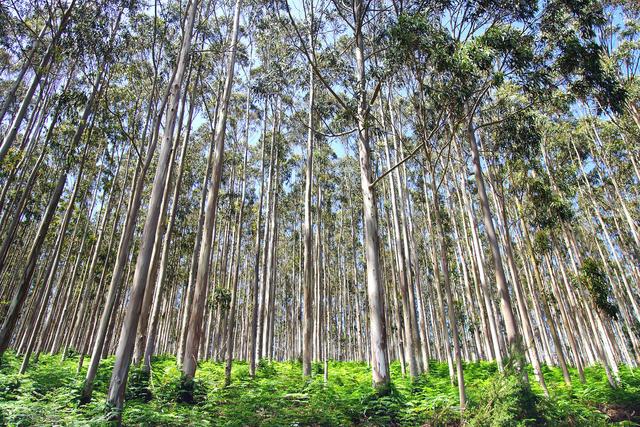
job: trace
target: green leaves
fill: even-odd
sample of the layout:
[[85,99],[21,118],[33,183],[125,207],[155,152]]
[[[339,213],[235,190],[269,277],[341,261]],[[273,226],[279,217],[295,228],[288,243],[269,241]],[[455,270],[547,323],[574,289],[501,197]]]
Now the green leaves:
[[550,234],[549,234],[548,230],[540,230],[535,233],[533,241],[533,249],[536,254],[545,254],[549,253],[552,247],[552,243]]
[[547,178],[538,176],[526,179],[526,183],[527,193],[525,205],[525,211],[530,219],[530,221],[536,228],[549,230],[554,229],[564,223],[566,223],[572,219],[574,214],[573,209],[569,201],[559,193],[553,190]]
[[[460,421],[456,388],[450,382],[447,364],[431,361],[430,372],[412,381],[401,376],[399,362],[392,363],[391,370],[394,385],[385,396],[376,395],[371,385],[370,369],[362,362],[328,362],[329,382],[325,384],[321,373],[316,374],[308,381],[301,379],[299,362],[263,362],[254,380],[248,376],[248,365],[242,361],[234,363],[231,386],[223,388],[224,364],[208,361],[202,363],[195,381],[189,384],[184,383],[172,357],[155,357],[151,377],[142,378],[133,370],[128,383],[138,382],[151,396],[130,396],[123,413],[124,425],[273,426],[298,425],[335,426],[372,426],[457,425]],[[572,389],[565,388],[559,368],[543,366],[543,371],[552,395],[549,399],[543,398],[539,389],[532,383],[535,394],[524,392],[518,380],[511,375],[499,373],[494,362],[465,363],[465,374],[468,387],[469,404],[463,416],[469,425],[516,426],[531,425],[536,422],[546,425],[604,425],[606,417],[597,409],[608,404],[626,405],[638,401],[640,382],[637,370],[620,367],[622,387],[612,391],[600,366],[585,369],[587,384],[575,383]],[[77,356],[72,356],[61,362],[59,356],[43,355],[25,376],[16,375],[20,360],[11,352],[4,357],[0,372],[0,422],[10,425],[105,425],[103,396],[107,386],[106,380],[97,383],[93,402],[79,408],[71,396],[84,374],[76,374]],[[190,386],[197,398],[191,403],[179,402],[180,392]],[[98,376],[105,379],[109,376],[112,358],[101,364]]]
[[500,111],[500,115],[504,117],[495,127],[494,142],[496,150],[510,161],[522,161],[529,164],[539,157],[540,152],[541,130],[539,122],[535,114],[531,111],[517,104],[512,106],[507,106],[504,111]]
[[221,310],[225,312],[230,308],[231,298],[231,294],[229,290],[223,287],[217,286],[214,291],[213,295],[210,297],[209,306],[212,308],[216,308]]
[[491,28],[480,37],[483,44],[498,54],[505,56],[507,69],[518,71],[524,71],[534,67],[537,61],[534,50],[534,44],[535,40],[533,35],[523,33],[521,30],[510,25],[498,25]]
[[619,314],[619,310],[612,295],[608,277],[605,273],[602,263],[591,258],[585,258],[583,261],[576,279],[579,285],[587,289],[591,295],[594,305],[603,313],[613,319],[617,319]]
[[476,410],[476,416],[471,419],[470,426],[515,426],[538,425],[544,422],[542,414],[538,412],[538,403],[540,399],[516,375],[506,373],[500,373],[489,382],[484,398]]
[[541,30],[543,38],[547,44],[547,51],[550,56],[555,56],[554,63],[554,68],[560,77],[564,79],[570,91],[583,100],[594,97],[602,108],[609,109],[616,113],[622,113],[627,95],[625,90],[617,79],[614,67],[605,60],[605,52],[595,38],[598,28],[606,23],[601,3],[594,0],[558,0],[549,2],[541,26]]

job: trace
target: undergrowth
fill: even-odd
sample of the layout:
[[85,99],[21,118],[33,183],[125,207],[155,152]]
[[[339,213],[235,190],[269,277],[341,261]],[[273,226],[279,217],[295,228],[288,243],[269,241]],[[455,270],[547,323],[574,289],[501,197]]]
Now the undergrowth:
[[[260,362],[255,379],[250,378],[248,366],[245,362],[234,362],[231,385],[224,388],[224,364],[208,361],[200,363],[195,380],[185,383],[173,357],[157,357],[153,359],[151,375],[134,366],[130,374],[123,419],[125,425],[158,426],[453,426],[464,424],[475,426],[561,426],[638,425],[640,409],[640,369],[620,368],[621,388],[611,389],[601,366],[585,369],[586,383],[580,383],[576,372],[572,371],[573,387],[566,386],[559,368],[543,367],[550,395],[545,397],[531,374],[531,391],[510,375],[499,373],[494,362],[465,363],[465,377],[469,403],[461,414],[456,386],[451,384],[447,364],[431,362],[429,372],[412,381],[402,377],[399,363],[392,364],[391,369],[393,383],[388,393],[381,397],[372,389],[370,369],[362,362],[328,362],[328,382],[324,384],[322,364],[314,364],[311,380],[302,380],[300,362]],[[78,405],[86,367],[77,373],[78,356],[70,355],[63,362],[59,355],[42,355],[26,374],[18,375],[20,359],[9,351],[0,364],[0,425],[19,426],[73,425],[92,426],[108,425],[105,416],[105,397],[114,358],[103,359],[96,379],[93,401],[85,405]]]

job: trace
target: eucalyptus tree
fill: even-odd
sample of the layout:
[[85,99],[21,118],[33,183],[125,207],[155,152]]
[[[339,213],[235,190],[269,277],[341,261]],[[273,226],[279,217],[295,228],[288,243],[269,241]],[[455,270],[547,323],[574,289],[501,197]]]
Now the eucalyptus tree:
[[[160,18],[156,15],[152,20],[142,14],[136,14],[132,19],[129,42],[123,46],[125,57],[131,59],[128,66],[123,65],[117,68],[118,75],[112,79],[113,86],[106,96],[109,103],[108,112],[115,122],[118,135],[121,139],[127,142],[135,154],[135,164],[134,173],[130,181],[126,213],[111,273],[111,277],[95,333],[91,357],[82,392],[81,402],[87,402],[91,398],[95,376],[107,342],[109,326],[113,326],[116,302],[121,291],[134,239],[139,211],[141,207],[146,174],[153,161],[158,138],[161,117],[166,107],[169,91],[159,92],[163,77],[161,70],[161,56],[167,39],[168,27],[160,24]],[[132,98],[127,77],[131,75],[139,76],[140,92]],[[142,105],[147,109],[146,115],[140,115]]]
[[[2,141],[0,148],[0,162],[2,162],[16,139],[33,97],[46,71],[50,69],[52,60],[55,52],[61,42],[61,38],[65,32],[73,14],[76,13],[84,13],[75,11],[76,0],[71,0],[68,4],[62,5],[59,11],[56,9],[52,12],[51,22],[56,22],[51,25],[51,39],[48,43],[47,48],[39,62],[34,68],[34,74],[31,81],[9,128]],[[2,117],[6,114],[6,110],[15,96],[15,89],[11,88],[5,99],[6,107],[3,104]],[[17,83],[24,77],[24,73],[21,71],[16,82]],[[35,45],[42,44],[40,35],[39,35]],[[84,12],[88,12],[85,8]]]
[[[256,22],[255,43],[255,55],[260,64],[255,70],[252,84],[256,94],[264,103],[261,140],[261,153],[260,192],[256,222],[255,261],[253,268],[252,312],[250,316],[250,325],[248,349],[251,375],[255,375],[256,362],[262,355],[262,340],[264,333],[264,296],[268,286],[267,275],[267,260],[271,229],[269,221],[272,213],[272,194],[277,190],[272,184],[275,173],[275,159],[283,156],[280,146],[280,128],[282,124],[282,112],[289,100],[291,91],[298,85],[297,71],[292,48],[283,39],[283,43],[273,43],[271,36],[272,30],[285,37],[282,27],[283,20],[277,15],[267,14]],[[266,219],[264,225],[262,215],[266,203]],[[268,111],[271,110],[270,131],[268,125]],[[264,172],[268,163],[268,172],[266,176]]]
[[213,156],[212,176],[208,188],[203,235],[200,251],[192,312],[190,316],[188,330],[182,364],[182,372],[187,380],[192,380],[195,374],[197,363],[197,354],[200,341],[202,316],[205,300],[204,296],[209,268],[209,261],[213,228],[216,217],[216,210],[218,202],[218,194],[221,180],[228,106],[233,84],[239,29],[240,14],[242,6],[242,0],[236,0],[234,8],[231,32],[229,43],[225,81],[223,88],[221,104],[214,133],[215,138]]
[[[249,151],[249,143],[251,110],[250,73],[247,77],[247,87],[244,123],[244,151],[242,163],[241,196],[240,194],[239,207],[237,217],[237,228],[232,256],[236,261],[233,263],[234,273],[231,280],[233,281],[231,295],[230,307],[228,315],[226,335],[225,339],[226,343],[225,380],[226,385],[230,384],[234,350],[234,335],[238,302],[238,286],[241,256],[240,253],[242,242],[244,217],[247,189],[247,183],[248,179],[247,172],[247,163]],[[251,66],[251,58],[248,65]]]
[[[313,68],[309,64],[309,78],[307,134],[304,204],[304,215],[303,234],[304,256],[303,302],[304,306],[303,327],[302,357],[303,367],[303,376],[311,376],[311,360],[312,356],[311,341],[313,332],[312,321],[312,313],[313,297],[312,293],[313,273],[312,266],[313,262],[312,247],[312,222],[311,211],[313,176],[313,153],[315,134],[315,116],[314,112],[315,104],[315,81]],[[309,12],[306,18],[307,22],[308,44],[307,48],[311,62],[316,60],[317,30],[319,26],[316,22],[313,0],[308,6]]]
[[180,97],[186,68],[191,48],[192,32],[196,15],[199,8],[198,0],[194,0],[189,3],[187,10],[183,37],[179,55],[170,84],[169,97],[167,104],[165,129],[153,183],[151,196],[142,236],[142,244],[137,258],[136,267],[133,279],[132,290],[122,327],[108,394],[108,402],[116,411],[115,415],[118,420],[124,403],[124,394],[133,351],[134,341],[140,314],[140,308],[145,290],[155,236],[155,232],[160,214],[163,190],[166,179]]
[[[355,95],[353,100],[347,101],[335,91],[333,85],[324,78],[322,71],[304,43],[304,38],[291,14],[289,5],[285,4],[296,34],[301,43],[303,52],[318,79],[344,111],[345,114],[354,118],[356,123],[361,185],[364,215],[364,239],[367,279],[370,330],[372,378],[376,389],[382,394],[386,394],[389,389],[390,378],[387,351],[387,336],[385,314],[385,298],[380,259],[380,246],[378,228],[377,200],[374,187],[373,171],[371,162],[372,150],[369,135],[369,117],[371,106],[380,92],[380,82],[375,86],[373,93],[369,96],[366,56],[365,50],[366,24],[370,18],[370,3],[355,0],[347,3],[334,3],[336,12],[344,23],[352,30],[353,40],[353,70],[355,82],[349,82]],[[354,103],[357,107],[353,108]]]
[[[59,168],[59,176],[41,220],[36,237],[30,249],[20,281],[15,290],[13,298],[0,331],[0,355],[5,351],[9,344],[15,324],[27,294],[40,252],[45,238],[66,184],[69,172],[72,166],[72,155],[79,147],[85,131],[94,112],[94,108],[106,83],[109,66],[113,60],[112,53],[124,7],[118,7],[115,12],[115,16],[111,17],[105,8],[102,19],[93,21],[94,27],[84,31],[81,27],[76,33],[79,44],[73,47],[80,50],[79,54],[83,53],[84,46],[81,44],[82,40],[94,30],[100,29],[109,31],[109,36],[106,41],[97,44],[96,57],[97,69],[91,85],[91,93],[87,96],[78,124],[67,145],[62,151],[62,163]],[[85,142],[84,153],[87,149],[90,142]],[[90,12],[93,8],[87,7],[84,12]],[[8,137],[14,131],[10,131]]]

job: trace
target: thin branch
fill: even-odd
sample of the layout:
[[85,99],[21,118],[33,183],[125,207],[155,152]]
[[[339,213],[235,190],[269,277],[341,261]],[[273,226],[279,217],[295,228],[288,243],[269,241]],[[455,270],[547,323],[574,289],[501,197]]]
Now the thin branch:
[[486,127],[492,126],[498,124],[499,124],[512,117],[518,114],[531,108],[535,103],[534,101],[530,102],[530,103],[503,117],[502,118],[491,121],[474,126],[476,130]]
[[317,65],[313,59],[308,51],[305,43],[301,33],[298,26],[295,22],[295,20],[292,15],[289,7],[288,0],[284,1],[286,8],[286,10],[296,34],[300,42],[303,54],[305,55],[314,72],[319,79],[326,88],[332,95],[345,111],[351,111],[346,104],[339,95],[335,92],[324,78],[317,67]]
[[371,188],[378,182],[394,170],[415,156],[420,149],[426,146],[426,142],[431,139],[431,138],[443,125],[438,125],[432,129],[429,135],[424,139],[422,143],[418,144],[411,153],[410,153],[397,163],[382,174],[372,182],[369,186]]
[[293,118],[296,122],[302,125],[306,128],[311,130],[315,133],[328,138],[341,137],[355,132],[359,129],[355,128],[341,132],[335,132],[331,130],[327,125],[327,128],[332,132],[328,133],[322,132],[315,128],[310,128],[306,122]]

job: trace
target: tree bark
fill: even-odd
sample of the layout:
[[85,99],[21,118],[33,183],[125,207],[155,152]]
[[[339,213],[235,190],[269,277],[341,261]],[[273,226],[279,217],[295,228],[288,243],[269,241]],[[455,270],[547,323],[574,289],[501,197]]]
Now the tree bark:
[[369,108],[366,89],[364,40],[362,30],[366,12],[364,1],[357,0],[354,4],[354,15],[356,19],[355,44],[354,50],[356,61],[356,72],[357,88],[359,95],[357,111],[358,146],[361,186],[363,201],[364,225],[364,241],[366,265],[370,326],[372,381],[380,394],[388,394],[390,381],[389,366],[387,351],[387,338],[385,314],[385,296],[380,265],[380,251],[378,229],[378,216],[375,193],[372,185],[371,150],[369,138],[368,114]]
[[155,237],[154,233],[156,229],[160,213],[164,185],[166,180],[169,160],[173,143],[173,135],[185,69],[188,61],[191,45],[192,31],[198,6],[198,0],[192,0],[188,7],[182,44],[174,78],[172,82],[172,88],[166,116],[165,131],[152,188],[151,196],[142,236],[142,241],[136,264],[130,298],[124,320],[116,353],[116,359],[113,370],[108,393],[108,404],[116,411],[108,415],[119,422],[121,415],[128,372],[130,367],[135,337],[150,264]]
[[500,307],[505,325],[510,356],[515,357],[514,362],[514,367],[519,375],[526,376],[526,372],[523,368],[522,363],[518,358],[523,354],[521,338],[518,331],[512,307],[501,255],[496,235],[489,203],[486,191],[481,167],[481,163],[477,140],[476,131],[472,121],[469,121],[467,130],[468,138],[471,147],[472,155],[472,160],[480,204],[482,210],[485,229],[494,261],[496,283],[500,298]]
[[182,371],[187,380],[192,379],[195,375],[198,356],[198,349],[202,332],[202,318],[204,310],[206,288],[209,269],[209,261],[213,228],[213,223],[215,222],[219,189],[222,176],[222,168],[225,133],[229,101],[233,83],[235,60],[237,48],[239,17],[242,4],[242,0],[236,0],[230,44],[230,50],[228,60],[220,113],[216,125],[215,136],[216,140],[214,154],[212,176],[208,189],[206,214],[200,251],[192,311],[189,320],[189,324],[182,364]]

